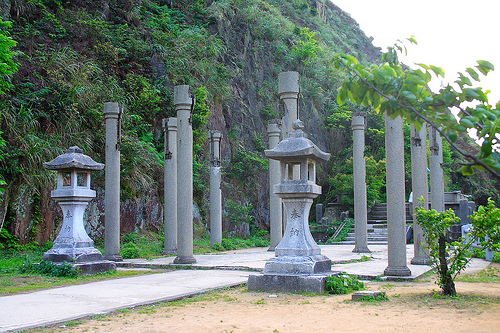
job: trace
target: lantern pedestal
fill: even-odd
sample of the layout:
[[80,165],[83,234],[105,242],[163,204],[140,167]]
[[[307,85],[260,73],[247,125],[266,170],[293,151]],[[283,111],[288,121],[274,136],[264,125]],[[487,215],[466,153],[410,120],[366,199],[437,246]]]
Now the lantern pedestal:
[[265,151],[267,157],[280,161],[281,173],[281,183],[274,185],[274,193],[281,198],[284,206],[286,229],[282,239],[275,249],[276,257],[270,259],[266,264],[262,274],[249,276],[248,285],[249,290],[298,292],[302,291],[316,293],[326,292],[326,278],[337,273],[331,272],[331,260],[325,256],[321,254],[321,250],[314,240],[310,232],[308,221],[309,214],[314,198],[321,194],[321,187],[315,183],[316,173],[316,161],[329,159],[329,155],[321,151],[307,138],[302,130],[303,126],[301,120],[294,123],[295,131],[286,139],[280,142],[274,149]]
[[101,252],[94,247],[94,242],[87,234],[84,228],[83,217],[86,206],[96,195],[95,191],[90,189],[90,170],[101,170],[105,165],[93,161],[90,157],[83,155],[81,149],[72,146],[65,154],[59,156],[52,161],[43,164],[48,170],[58,170],[57,181],[57,188],[51,194],[53,199],[60,205],[63,215],[63,224],[52,248],[43,254],[43,260],[50,261],[57,264],[61,264],[65,262],[72,264],[74,269],[83,275],[93,274],[112,270],[116,270],[116,264],[103,259]]

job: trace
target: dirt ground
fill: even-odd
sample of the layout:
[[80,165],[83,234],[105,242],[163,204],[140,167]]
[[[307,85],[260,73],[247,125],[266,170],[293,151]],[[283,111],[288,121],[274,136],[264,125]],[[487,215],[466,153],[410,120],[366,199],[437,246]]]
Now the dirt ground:
[[[124,309],[111,314],[71,322],[36,331],[51,332],[420,332],[500,332],[500,283],[457,282],[456,286],[459,296],[455,298],[444,298],[437,293],[439,288],[430,277],[422,282],[369,282],[365,284],[367,290],[382,290],[389,296],[389,301],[355,302],[350,301],[351,295],[318,296],[280,293],[248,292],[246,286],[225,290],[216,291],[179,301],[131,309]],[[496,270],[500,269],[500,264],[494,264]]]

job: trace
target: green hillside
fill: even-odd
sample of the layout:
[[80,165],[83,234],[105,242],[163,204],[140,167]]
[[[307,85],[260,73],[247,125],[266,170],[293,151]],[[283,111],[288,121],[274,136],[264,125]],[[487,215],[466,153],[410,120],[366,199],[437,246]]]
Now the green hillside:
[[[207,130],[216,129],[222,132],[223,197],[226,203],[225,231],[242,233],[248,220],[252,229],[268,229],[267,161],[262,154],[267,144],[266,126],[269,120],[283,116],[284,111],[277,95],[277,77],[281,71],[297,71],[301,74],[300,115],[312,140],[333,156],[329,162],[320,166],[319,179],[324,194],[317,201],[329,202],[338,194],[352,192],[352,176],[350,111],[360,111],[357,107],[336,105],[336,91],[346,74],[333,68],[330,61],[336,53],[350,53],[366,64],[379,61],[380,52],[349,15],[327,0],[220,0],[216,1],[192,0],[99,0],[5,0],[0,2],[0,14],[4,20],[12,21],[11,37],[18,42],[16,60],[20,63],[19,72],[8,78],[14,86],[9,93],[0,96],[0,116],[2,136],[7,142],[0,164],[0,172],[7,184],[0,210],[0,222],[4,222],[0,239],[4,243],[13,235],[23,243],[35,241],[42,243],[52,239],[63,217],[50,199],[50,191],[55,183],[55,175],[42,169],[42,162],[51,160],[70,146],[77,145],[97,161],[104,162],[104,131],[103,102],[118,102],[124,105],[121,145],[122,233],[141,229],[162,230],[161,203],[163,196],[163,145],[162,118],[175,116],[172,91],[175,85],[188,84],[195,88],[197,103],[193,120],[195,143],[195,199],[200,212],[196,224],[198,237],[205,232],[208,210],[208,161]],[[367,141],[369,200],[384,201],[384,130],[382,117],[368,109]],[[498,199],[498,191],[490,177],[480,173],[466,179],[456,172],[458,157],[448,150],[445,160],[448,190],[461,190],[476,200],[485,202],[488,195]],[[93,185],[98,191],[97,201],[87,216],[93,237],[102,237],[104,172],[94,174]],[[461,142],[468,149],[475,149],[472,140]],[[407,195],[410,188],[410,168],[407,166]],[[239,214],[246,214],[248,218],[232,219]]]

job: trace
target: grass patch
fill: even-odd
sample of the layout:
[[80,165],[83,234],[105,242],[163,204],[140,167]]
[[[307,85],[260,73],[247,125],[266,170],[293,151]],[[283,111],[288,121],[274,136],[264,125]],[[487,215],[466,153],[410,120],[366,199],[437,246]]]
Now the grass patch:
[[376,297],[370,296],[365,296],[355,300],[355,302],[359,302],[372,304],[373,303],[378,303],[382,302],[389,301],[389,297],[384,293],[381,294]]
[[33,250],[17,251],[12,249],[0,250],[0,295],[21,293],[35,290],[67,285],[79,284],[107,279],[131,276],[142,274],[150,274],[153,272],[143,271],[118,271],[101,273],[91,276],[50,276],[51,266],[46,263],[41,264],[35,269],[30,269],[37,266],[31,265],[34,263],[42,262],[43,248],[37,251]]
[[477,273],[473,274],[469,274],[460,276],[455,279],[455,281],[459,281],[473,283],[493,283],[500,282],[500,269],[495,268],[490,265],[485,269]]

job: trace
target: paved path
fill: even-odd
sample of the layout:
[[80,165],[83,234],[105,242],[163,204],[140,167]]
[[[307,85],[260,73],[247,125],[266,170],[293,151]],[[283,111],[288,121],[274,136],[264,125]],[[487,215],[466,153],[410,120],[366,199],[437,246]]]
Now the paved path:
[[[246,283],[250,274],[259,274],[255,271],[262,270],[266,261],[275,254],[263,248],[254,248],[209,255],[194,255],[198,262],[191,267],[201,269],[178,270],[162,273],[129,277],[56,288],[9,296],[0,296],[0,332],[17,330],[54,324],[88,316],[110,312],[114,310],[163,301],[169,301],[215,289]],[[371,254],[362,254],[352,253],[352,245],[321,246],[323,253],[335,263],[332,268],[333,271],[341,271],[371,279],[382,274],[387,265],[387,245],[370,245]],[[165,267],[173,262],[174,256],[150,260],[129,260],[123,265],[131,267]],[[427,266],[408,265],[413,275],[409,278],[415,278],[431,269]],[[474,260],[471,270],[479,270],[485,268],[489,263],[483,260]],[[413,245],[407,245],[407,260],[411,260],[413,253]],[[364,255],[370,257],[369,261],[358,262]]]

